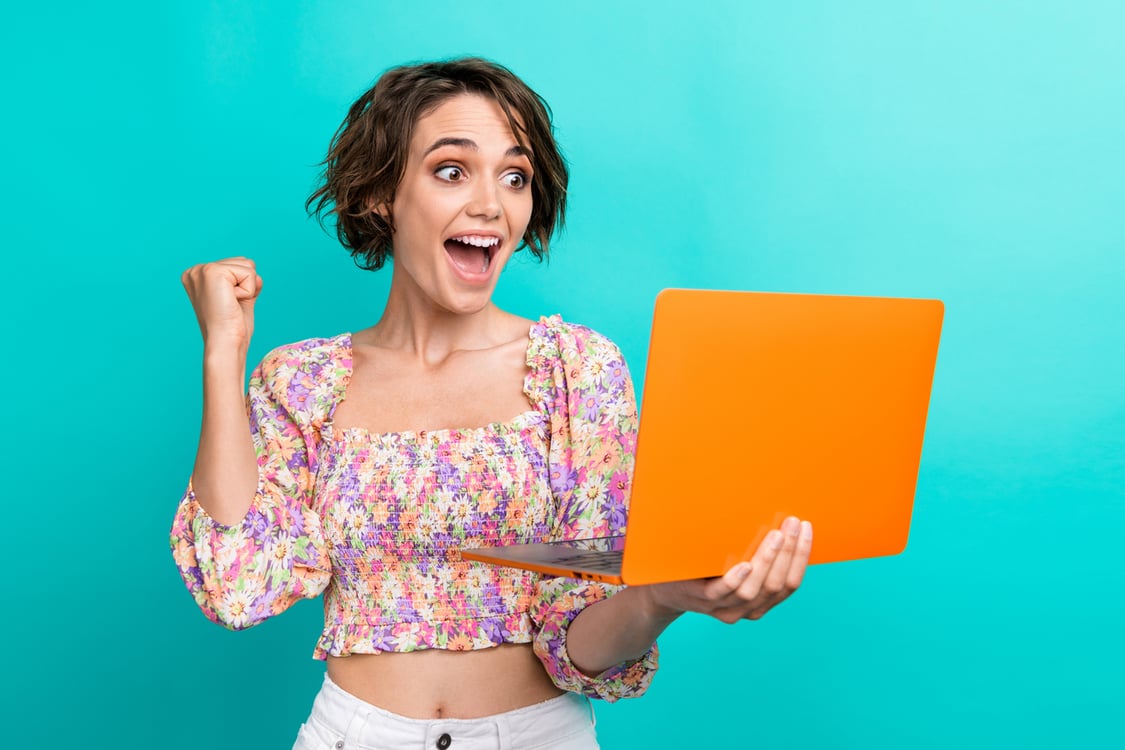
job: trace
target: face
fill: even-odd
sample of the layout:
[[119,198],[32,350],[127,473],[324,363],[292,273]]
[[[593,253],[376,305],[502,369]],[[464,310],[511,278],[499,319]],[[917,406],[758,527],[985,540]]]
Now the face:
[[522,240],[532,212],[532,166],[528,154],[518,145],[502,109],[494,100],[481,96],[464,94],[448,99],[416,123],[405,171],[392,206],[394,230],[393,235],[394,283],[405,293],[445,311],[460,314],[474,313],[487,307],[502,268]]

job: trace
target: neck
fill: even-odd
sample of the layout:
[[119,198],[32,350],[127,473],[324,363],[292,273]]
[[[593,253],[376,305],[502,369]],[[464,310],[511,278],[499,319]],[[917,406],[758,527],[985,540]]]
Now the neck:
[[378,346],[410,354],[428,364],[441,362],[454,352],[492,347],[505,342],[510,336],[511,316],[489,301],[481,310],[467,313],[455,313],[438,306],[423,295],[409,293],[399,278],[393,278],[386,305],[379,320],[372,329],[373,339]]

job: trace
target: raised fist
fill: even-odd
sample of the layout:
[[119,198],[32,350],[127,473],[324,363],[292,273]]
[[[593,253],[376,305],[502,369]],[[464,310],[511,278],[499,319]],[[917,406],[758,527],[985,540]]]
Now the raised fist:
[[244,257],[234,257],[191,267],[183,273],[181,279],[193,306],[205,343],[227,343],[246,349],[253,333],[253,306],[263,284],[252,260]]

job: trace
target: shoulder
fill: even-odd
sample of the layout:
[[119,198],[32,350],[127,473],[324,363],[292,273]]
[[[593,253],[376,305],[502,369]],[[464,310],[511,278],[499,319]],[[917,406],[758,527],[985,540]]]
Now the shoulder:
[[541,317],[531,330],[531,350],[539,359],[554,360],[566,366],[578,366],[588,363],[593,364],[613,362],[623,362],[623,356],[618,346],[606,336],[585,325],[565,321],[558,315]]
[[584,325],[563,321],[559,315],[543,318],[532,328],[527,362],[530,372],[528,394],[532,401],[546,404],[549,410],[565,401],[592,398],[591,403],[601,403],[609,399],[631,400],[632,385],[624,358],[618,346],[606,336]]
[[350,334],[345,333],[331,338],[312,338],[283,345],[271,350],[261,361],[257,368],[264,377],[290,379],[295,376],[326,374],[330,371],[341,369],[351,369],[351,353]]
[[264,356],[250,378],[251,391],[260,390],[271,394],[276,400],[286,403],[298,411],[308,409],[323,410],[340,398],[350,377],[352,368],[351,334],[345,333],[329,338],[311,338],[277,347]]

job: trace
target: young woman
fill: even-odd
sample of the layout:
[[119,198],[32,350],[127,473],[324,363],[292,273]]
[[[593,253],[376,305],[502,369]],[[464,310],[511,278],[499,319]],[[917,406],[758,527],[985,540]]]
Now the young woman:
[[553,316],[531,321],[500,310],[490,299],[507,260],[523,248],[541,258],[565,209],[567,174],[544,102],[508,69],[477,58],[393,68],[354,104],[330,147],[323,186],[309,199],[319,212],[334,213],[339,237],[361,266],[375,270],[392,258],[391,289],[378,322],[363,331],[291,344],[272,351],[251,374],[247,410],[242,390],[255,301],[263,283],[250,259],[238,257],[195,266],[182,275],[204,338],[204,411],[193,479],[173,521],[172,546],[184,580],[207,617],[232,629],[249,627],[303,599],[325,594],[325,627],[313,655],[328,662],[325,682],[294,747],[597,748],[588,696],[611,700],[644,693],[657,666],[656,636],[685,610],[704,613],[728,622],[759,617],[798,588],[813,540],[810,525],[792,517],[770,534],[752,558],[719,578],[624,588],[460,561],[461,547],[617,534],[623,532],[636,431],[633,388],[619,350],[599,333]]

